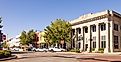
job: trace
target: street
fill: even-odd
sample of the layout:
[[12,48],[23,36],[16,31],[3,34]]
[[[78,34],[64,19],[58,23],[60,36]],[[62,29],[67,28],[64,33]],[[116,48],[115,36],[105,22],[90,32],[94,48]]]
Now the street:
[[113,54],[101,54],[97,53],[99,54],[95,54],[91,53],[93,54],[89,54],[77,53],[79,54],[75,53],[61,52],[52,52],[54,53],[50,52],[32,52],[34,53],[29,53],[19,54],[15,54],[19,57],[16,59],[8,60],[4,61],[0,61],[1,62],[93,62],[91,61],[100,62],[110,62],[121,61],[120,57],[121,59],[121,55]]

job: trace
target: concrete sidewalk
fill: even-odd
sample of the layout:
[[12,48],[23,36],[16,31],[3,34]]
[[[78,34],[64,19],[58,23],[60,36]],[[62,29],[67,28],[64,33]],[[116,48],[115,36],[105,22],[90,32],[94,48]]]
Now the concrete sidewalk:
[[70,55],[68,54],[73,55],[71,54],[79,55],[121,55],[121,52],[109,53],[93,53],[83,52],[79,53],[73,52],[54,52],[56,53]]
[[17,57],[16,55],[12,55],[11,57],[5,58],[1,58],[0,61],[4,61],[14,59],[18,58]]
[[107,61],[105,62],[114,61],[115,62],[116,61],[120,62],[119,61],[121,62],[121,58],[120,60],[121,56],[121,54],[120,56],[121,52],[111,53],[84,53],[86,52],[82,53],[68,52],[56,52],[59,54],[63,54],[60,56],[68,57],[72,57],[76,59],[82,60],[86,60],[90,61],[88,60],[93,61],[91,60],[96,61],[105,61],[103,62]]

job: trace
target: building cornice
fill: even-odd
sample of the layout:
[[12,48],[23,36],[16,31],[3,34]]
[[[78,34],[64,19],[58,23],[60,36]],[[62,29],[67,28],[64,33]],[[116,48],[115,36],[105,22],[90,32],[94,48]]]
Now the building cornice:
[[73,23],[71,23],[72,26],[85,23],[93,21],[102,19],[107,18],[108,18],[108,14],[104,14],[106,15],[103,15],[92,18],[86,20],[80,21]]
[[80,16],[79,18],[74,20],[70,22],[72,26],[85,23],[93,21],[102,19],[107,18],[109,18],[111,16],[115,16],[119,18],[121,18],[121,14],[118,13],[114,11],[107,10],[105,11],[93,14],[92,13],[88,15],[89,14],[85,15],[88,16],[84,18],[85,14],[84,16]]

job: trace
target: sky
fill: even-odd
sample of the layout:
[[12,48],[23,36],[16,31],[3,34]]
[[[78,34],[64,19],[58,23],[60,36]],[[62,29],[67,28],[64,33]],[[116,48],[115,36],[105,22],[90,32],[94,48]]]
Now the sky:
[[28,30],[33,29],[39,31],[43,31],[44,28],[46,28],[46,26],[50,25],[51,22],[57,19],[63,19],[69,21],[75,19],[84,14],[93,13],[103,11],[109,9],[109,10],[113,10],[117,12],[121,13],[121,0],[0,0],[0,17],[2,17],[2,22],[3,28],[1,29],[3,33],[4,33],[10,37],[14,37],[19,34],[24,30]]

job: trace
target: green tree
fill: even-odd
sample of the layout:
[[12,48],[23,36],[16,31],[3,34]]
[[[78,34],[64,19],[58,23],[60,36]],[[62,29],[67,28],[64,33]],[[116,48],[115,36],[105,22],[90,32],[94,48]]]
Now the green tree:
[[36,41],[38,41],[36,33],[34,30],[30,30],[27,34],[27,36],[28,42],[34,46],[36,43]]
[[[2,48],[2,42],[1,44],[2,40],[2,35],[0,37],[1,42],[0,40],[0,48]],[[2,18],[0,16],[0,23],[2,22]],[[0,24],[0,28],[4,27]],[[2,31],[1,33],[2,30],[0,30],[0,34],[2,34]]]
[[22,45],[26,45],[33,44],[36,40],[36,34],[34,30],[29,30],[29,32],[23,31],[21,34],[20,38],[20,42]]
[[7,41],[4,41],[2,44],[2,45],[4,48],[8,48],[9,46],[7,43]]
[[29,45],[29,43],[26,31],[23,31],[21,34],[20,39],[20,43],[23,45]]
[[[61,41],[64,41],[64,43],[70,43],[70,40],[71,40],[71,24],[69,22],[67,22],[65,20],[62,20],[62,19],[57,19],[57,20],[51,23],[51,25],[46,27],[46,29],[44,29],[45,30],[45,35],[44,35],[45,40],[48,44],[60,44],[61,43]],[[64,45],[62,44],[62,45]],[[63,46],[62,47],[63,47]]]

